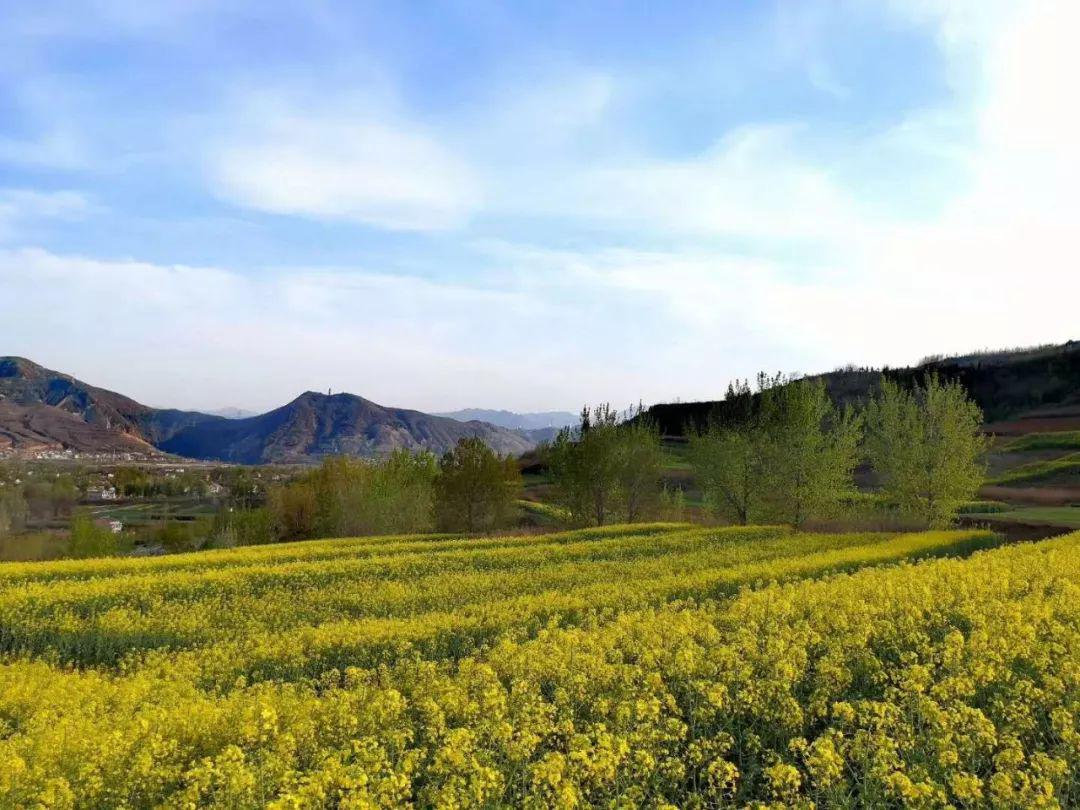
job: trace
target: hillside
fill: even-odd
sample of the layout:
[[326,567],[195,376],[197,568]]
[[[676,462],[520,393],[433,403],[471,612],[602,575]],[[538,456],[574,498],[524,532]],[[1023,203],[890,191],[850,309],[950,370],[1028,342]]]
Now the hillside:
[[[954,357],[931,358],[916,366],[900,368],[867,369],[847,368],[814,376],[823,379],[832,398],[841,405],[858,404],[866,401],[886,377],[909,387],[929,372],[936,372],[945,378],[958,380],[982,409],[990,428],[1000,433],[1015,434],[1038,431],[1069,430],[1080,426],[1080,341],[1070,341],[1060,345],[980,353]],[[646,411],[667,436],[681,436],[688,425],[701,426],[714,414],[724,414],[724,401],[655,404]]]
[[4,357],[0,359],[0,423],[0,446],[16,450],[67,449],[91,453],[132,452],[154,452],[154,446],[169,439],[177,431],[199,422],[217,418],[195,412],[151,408],[123,395],[85,383],[69,375],[45,368],[24,358]]
[[243,463],[280,463],[301,462],[328,455],[372,456],[390,452],[396,449],[446,451],[462,437],[479,437],[498,452],[518,454],[532,448],[533,442],[520,434],[482,422],[463,422],[404,409],[384,407],[358,396],[347,394],[330,395],[308,392],[285,406],[256,417],[203,422],[181,431],[159,446],[166,451],[186,456]]
[[310,392],[267,414],[240,419],[173,409],[152,408],[120,394],[82,382],[70,375],[50,370],[21,357],[0,357],[0,451],[72,450],[83,453],[153,453],[161,451],[195,458],[225,460],[243,463],[310,461],[329,454],[376,455],[399,448],[447,451],[460,437],[477,436],[502,453],[521,453],[535,446],[535,441],[520,433],[481,422],[463,422],[404,409],[388,408],[350,394],[327,396]]

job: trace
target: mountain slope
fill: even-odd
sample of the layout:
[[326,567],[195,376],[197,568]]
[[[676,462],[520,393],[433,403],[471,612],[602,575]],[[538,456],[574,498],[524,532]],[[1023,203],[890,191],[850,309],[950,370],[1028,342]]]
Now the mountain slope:
[[532,448],[534,443],[520,434],[479,421],[463,422],[405,409],[388,408],[351,394],[328,395],[308,392],[283,407],[256,417],[200,423],[181,431],[159,446],[164,450],[181,455],[243,463],[285,463],[305,461],[324,456],[341,454],[365,456],[379,455],[396,449],[446,451],[462,437],[479,437],[498,452],[518,454]]
[[85,383],[71,376],[50,370],[21,357],[0,357],[0,449],[27,452],[64,448],[86,453],[153,453],[159,450],[189,457],[248,463],[309,461],[330,454],[377,455],[400,448],[444,452],[465,436],[479,437],[499,452],[518,454],[533,448],[535,441],[518,432],[477,421],[463,422],[410,410],[384,407],[357,396],[346,394],[328,396],[309,392],[283,407],[262,415],[239,419],[188,411],[151,408],[120,394]]
[[44,448],[72,449],[83,452],[153,452],[155,445],[171,437],[176,431],[205,420],[217,418],[194,412],[151,408],[122,395],[87,384],[69,375],[47,369],[24,358],[3,356],[0,360],[0,400],[5,406],[0,415],[0,432],[9,447],[17,449]]

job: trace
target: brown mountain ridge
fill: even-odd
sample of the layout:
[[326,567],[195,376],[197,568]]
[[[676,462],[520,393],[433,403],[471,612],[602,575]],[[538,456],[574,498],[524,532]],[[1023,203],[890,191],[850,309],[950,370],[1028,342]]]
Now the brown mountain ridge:
[[309,391],[283,407],[255,417],[233,419],[190,411],[151,408],[123,395],[85,383],[69,375],[50,370],[21,357],[1,357],[0,362],[0,449],[19,453],[50,449],[71,450],[82,453],[153,453],[159,451],[192,458],[252,464],[309,462],[328,455],[378,456],[400,448],[442,453],[463,437],[479,437],[500,453],[523,453],[535,445],[525,434],[477,421],[463,422],[401,408],[388,408],[352,394],[325,395]]

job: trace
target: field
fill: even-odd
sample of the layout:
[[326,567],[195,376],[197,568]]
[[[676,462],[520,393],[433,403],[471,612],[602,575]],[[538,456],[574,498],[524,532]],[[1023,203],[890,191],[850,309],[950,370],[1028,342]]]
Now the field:
[[1037,485],[1080,486],[1080,451],[1046,460],[1039,460],[1024,464],[999,474],[988,482],[993,485],[1029,486]]
[[751,801],[844,805],[1066,806],[1080,799],[1080,535],[1002,549],[987,531],[886,535],[802,535],[778,528],[713,529],[652,525],[482,540],[440,536],[323,541],[154,558],[5,564],[0,574],[0,807],[233,807],[714,806]]
[[1022,523],[1033,525],[1042,525],[1066,527],[1080,529],[1080,506],[1050,507],[1030,507],[1018,506],[1000,510],[967,513],[965,517],[976,520],[983,519],[990,521],[1004,521]]

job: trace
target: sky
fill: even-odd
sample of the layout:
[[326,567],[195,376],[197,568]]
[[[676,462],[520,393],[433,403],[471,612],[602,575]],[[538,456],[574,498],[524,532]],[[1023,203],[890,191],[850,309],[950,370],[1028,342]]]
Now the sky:
[[1080,4],[1072,0],[727,0],[723,2],[339,2],[88,0],[78,2],[0,0],[0,354],[20,355],[159,407],[270,409],[307,390],[351,391],[387,405],[442,411],[468,406],[530,410],[719,398],[730,380],[765,370],[812,373],[846,365],[905,365],[932,354],[1080,339],[1080,48]]

